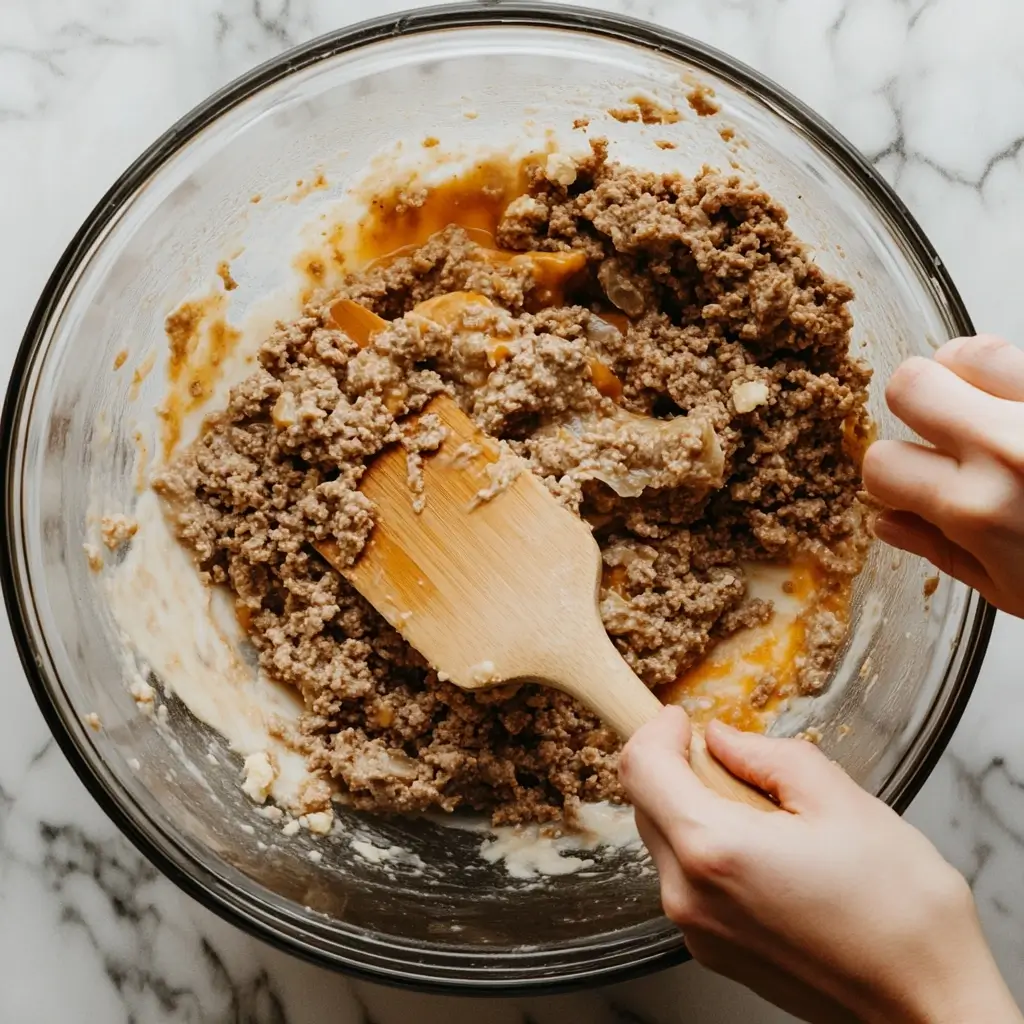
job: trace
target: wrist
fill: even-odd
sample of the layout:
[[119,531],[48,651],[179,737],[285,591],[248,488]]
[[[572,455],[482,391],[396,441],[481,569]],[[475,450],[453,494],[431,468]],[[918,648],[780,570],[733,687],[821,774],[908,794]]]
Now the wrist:
[[892,1024],[895,1020],[903,1024],[980,1024],[1024,1024],[1024,1018],[1000,973],[979,928],[976,938],[972,937],[970,952],[962,949],[963,936],[950,936],[950,942],[958,947],[957,965],[952,966],[939,978],[933,978],[898,1000],[899,1009],[894,1015],[891,1010],[877,1018],[879,1024]]
[[873,978],[863,977],[865,1001],[860,1006],[860,1017],[869,1024],[1024,1024],[1024,1018],[1000,973],[984,935],[971,891],[963,878],[951,869],[932,877],[915,909],[921,915],[909,930],[897,929],[889,938],[889,957],[876,947],[886,968]]
[[[983,987],[972,983],[963,990],[939,1001],[930,1000],[928,1006],[899,1019],[902,1024],[996,1024],[1021,1024],[1024,1018],[1001,978],[996,977],[994,985]],[[885,1018],[887,1024],[891,1024],[893,1018]]]

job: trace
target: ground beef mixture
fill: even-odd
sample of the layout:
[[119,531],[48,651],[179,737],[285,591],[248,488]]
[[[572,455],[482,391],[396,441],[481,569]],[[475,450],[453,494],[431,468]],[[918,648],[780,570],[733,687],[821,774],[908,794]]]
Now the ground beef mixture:
[[[453,395],[478,425],[523,458],[563,504],[592,524],[605,558],[600,608],[608,631],[624,658],[650,687],[672,683],[717,640],[770,616],[770,605],[747,598],[745,565],[762,560],[810,559],[840,586],[860,570],[867,539],[856,439],[865,435],[868,369],[849,354],[851,288],[820,271],[787,226],[787,212],[758,186],[705,169],[693,179],[617,167],[597,142],[589,158],[549,174],[538,164],[525,194],[510,203],[497,231],[497,250],[454,225],[415,250],[350,276],[338,293],[318,296],[295,323],[281,325],[262,347],[257,370],[233,390],[228,405],[156,481],[177,531],[209,583],[228,586],[265,672],[301,691],[306,710],[297,739],[314,770],[356,808],[383,811],[484,809],[499,823],[574,820],[580,802],[623,798],[615,773],[619,741],[596,717],[564,695],[529,683],[469,695],[446,683],[313,549],[312,542],[334,540],[345,557],[355,560],[374,526],[374,508],[357,490],[363,467],[383,446],[403,441],[402,418],[442,391]],[[798,689],[813,693],[825,684],[845,627],[829,610],[807,623],[810,642],[798,674]],[[413,436],[406,431],[412,500],[419,501],[418,466],[441,441],[428,418]],[[774,677],[767,672],[752,699],[761,707],[773,696]],[[359,306],[391,322],[383,330],[353,314]]]

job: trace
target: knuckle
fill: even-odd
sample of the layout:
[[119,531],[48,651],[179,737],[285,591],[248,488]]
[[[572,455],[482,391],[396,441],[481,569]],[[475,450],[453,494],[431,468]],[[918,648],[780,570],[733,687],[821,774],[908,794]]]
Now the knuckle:
[[690,838],[682,851],[680,860],[687,877],[699,883],[714,884],[735,876],[741,870],[742,858],[738,850],[730,844],[714,837],[697,835]]
[[946,891],[946,897],[948,904],[959,921],[971,916],[977,913],[977,906],[973,892],[966,878],[954,869],[951,869]]
[[946,482],[934,478],[915,482],[914,494],[922,514],[926,520],[938,524],[958,518],[963,504],[963,488],[948,486]]
[[653,753],[643,746],[634,742],[628,742],[620,752],[618,759],[618,771],[620,780],[626,788],[636,786],[640,777],[644,774],[645,768],[649,767]]
[[935,865],[934,869],[920,872],[917,884],[916,912],[919,927],[958,927],[976,914],[976,905],[969,885],[964,877],[950,865],[942,863]]
[[999,436],[994,439],[994,446],[997,457],[1012,474],[1012,494],[1004,495],[1004,501],[1011,501],[1016,509],[1020,508],[1021,495],[1024,473],[1024,417],[1022,417],[1017,430],[1018,424],[1014,424],[1014,429],[1000,432]]
[[969,529],[973,529],[982,513],[982,508],[977,501],[960,490],[952,492],[941,489],[935,489],[926,494],[924,503],[932,510],[930,516],[934,522],[945,529],[952,524],[958,524]]
[[1007,486],[1010,482],[1003,479],[1004,474],[993,466],[989,466],[972,481],[965,481],[965,486],[958,489],[957,495],[945,494],[940,497],[939,513],[945,519],[973,533],[997,527],[1009,523],[1016,523],[1019,519],[1020,498],[1017,486]]
[[[1021,478],[1021,484],[1024,485],[1024,444],[1017,444],[1019,445],[1005,446],[1003,453],[1003,459],[1016,476]],[[1019,512],[1020,506],[1020,497],[1015,503],[1015,507]]]
[[978,532],[992,525],[994,520],[994,510],[988,505],[975,496],[965,498],[955,502],[944,502],[940,508],[940,515],[943,520],[956,522],[960,527],[973,533]]
[[950,865],[943,865],[944,869],[940,877],[936,878],[934,885],[934,893],[936,898],[942,901],[955,910],[974,910],[975,906],[974,896],[969,884],[964,876]]
[[661,893],[661,902],[664,915],[674,924],[681,928],[691,927],[696,922],[696,915],[694,903],[687,893],[677,886],[663,885]]
[[789,745],[789,755],[793,760],[794,764],[804,770],[812,765],[817,765],[825,756],[817,745],[804,738],[796,738]]
[[801,737],[777,739],[778,746],[775,748],[773,762],[773,781],[780,783],[786,778],[805,777],[816,769],[823,755],[816,745]]

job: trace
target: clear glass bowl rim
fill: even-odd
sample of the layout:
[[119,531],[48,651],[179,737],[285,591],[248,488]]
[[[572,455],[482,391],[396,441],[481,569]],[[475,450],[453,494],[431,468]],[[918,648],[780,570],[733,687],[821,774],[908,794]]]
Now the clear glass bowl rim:
[[[314,963],[373,981],[419,989],[480,995],[555,991],[626,980],[688,959],[681,935],[667,922],[629,937],[606,935],[568,948],[462,953],[409,944],[405,951],[422,957],[422,972],[408,972],[408,960],[389,963],[388,951],[404,944],[355,929],[343,943],[307,919],[284,920],[274,907],[210,869],[144,815],[80,744],[68,721],[68,704],[59,693],[60,681],[47,678],[30,634],[16,566],[19,542],[13,505],[17,425],[23,414],[25,390],[52,317],[93,245],[147,178],[221,115],[269,85],[315,63],[391,38],[455,29],[513,26],[567,30],[637,45],[699,65],[757,97],[795,129],[801,131],[870,193],[876,209],[931,273],[960,335],[974,334],[970,318],[945,266],[906,206],[852,144],[802,102],[744,63],[687,36],[630,17],[556,4],[486,2],[425,8],[367,21],[322,36],[282,53],[233,81],[188,112],[126,169],[88,216],[59,259],[33,311],[14,362],[0,422],[0,455],[4,484],[4,518],[0,538],[0,583],[20,659],[45,720],[76,774],[103,809],[140,852],[177,885],[210,910],[258,938]],[[953,680],[944,679],[945,698],[928,711],[909,760],[902,761],[884,787],[883,798],[900,813],[909,805],[940,758],[959,721],[976,682],[994,623],[995,609],[973,594],[962,620]]]

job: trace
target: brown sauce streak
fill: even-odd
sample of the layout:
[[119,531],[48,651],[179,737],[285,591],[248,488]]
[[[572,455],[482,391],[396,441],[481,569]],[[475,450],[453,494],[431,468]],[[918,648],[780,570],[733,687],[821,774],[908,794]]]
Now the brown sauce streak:
[[168,371],[171,381],[178,381],[197,343],[200,329],[207,312],[208,302],[204,300],[185,302],[165,319],[165,332],[168,339],[170,354]]
[[682,115],[676,108],[663,105],[652,99],[641,95],[637,95],[630,98],[629,102],[638,108],[641,122],[646,125],[658,124],[665,125],[677,123],[682,120]]
[[700,117],[714,116],[720,112],[721,106],[715,99],[715,92],[712,87],[699,83],[693,86],[685,96],[689,105]]
[[169,458],[180,439],[184,419],[208,399],[221,375],[224,361],[234,349],[242,334],[226,321],[222,312],[224,304],[223,294],[214,293],[202,299],[185,302],[165,319],[165,327],[170,353],[168,365],[169,389],[165,400],[158,414],[162,421],[162,449],[165,460]]
[[313,191],[323,190],[329,187],[329,183],[322,171],[318,170],[310,180],[300,179],[296,181],[296,191],[289,197],[291,202],[296,203],[301,201],[310,195]]
[[323,241],[318,245],[300,253],[293,262],[293,266],[306,284],[300,292],[300,304],[304,306],[316,292],[340,282],[348,262],[344,247],[345,227],[344,223],[337,223],[319,232]]
[[322,232],[324,244],[328,258],[337,268],[343,268],[346,262],[344,243],[345,230],[343,224],[339,223]]
[[216,273],[221,280],[226,291],[231,291],[237,288],[237,283],[231,274],[230,263],[226,260],[221,260],[216,267]]
[[302,254],[297,260],[296,267],[302,275],[306,278],[315,286],[323,285],[327,270],[322,253],[316,252]]
[[610,116],[621,123],[642,123],[646,125],[667,125],[677,123],[682,120],[682,116],[676,108],[662,105],[648,97],[639,95],[628,98],[626,106],[611,109],[607,111]]
[[433,235],[453,224],[463,226],[478,243],[493,246],[498,225],[509,202],[526,191],[529,169],[539,164],[539,157],[529,157],[517,165],[498,159],[481,161],[463,173],[432,186],[424,186],[413,180],[394,186],[371,199],[366,217],[362,221],[354,252],[357,264],[363,266],[383,258],[390,258],[424,244]]
[[151,352],[133,372],[129,393],[129,400],[134,401],[138,398],[142,385],[148,376],[155,364],[155,353]]
[[132,436],[136,447],[138,459],[137,463],[135,489],[137,493],[143,493],[148,485],[148,475],[149,453],[145,437],[140,429],[135,429]]

